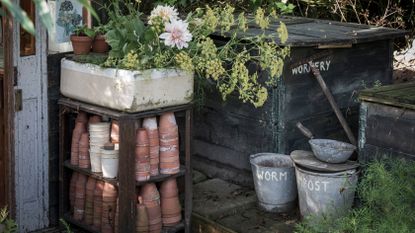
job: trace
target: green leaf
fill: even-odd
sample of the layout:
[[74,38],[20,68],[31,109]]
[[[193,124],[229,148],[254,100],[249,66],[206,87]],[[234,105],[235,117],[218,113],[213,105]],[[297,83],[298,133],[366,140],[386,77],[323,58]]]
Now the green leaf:
[[33,0],[34,4],[35,2],[36,9],[43,24],[47,29],[49,32],[53,27],[53,21],[48,4],[47,3],[45,0]]
[[19,23],[20,23],[23,29],[33,35],[35,34],[35,28],[33,23],[28,16],[25,11],[24,11],[17,5],[9,0],[0,0],[0,1],[3,5],[10,13],[15,20]]

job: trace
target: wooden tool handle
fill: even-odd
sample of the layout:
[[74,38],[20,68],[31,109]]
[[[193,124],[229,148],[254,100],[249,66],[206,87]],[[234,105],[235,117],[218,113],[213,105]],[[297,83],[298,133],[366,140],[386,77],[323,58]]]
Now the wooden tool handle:
[[334,98],[321,75],[319,70],[314,67],[313,61],[309,61],[309,65],[322,90],[329,102],[337,117],[346,133],[349,140],[352,144],[356,146],[357,142],[348,124],[334,99]]
[[301,132],[303,135],[311,139],[315,138],[314,137],[311,131],[307,128],[300,122],[297,122],[296,127],[297,125],[297,127]]

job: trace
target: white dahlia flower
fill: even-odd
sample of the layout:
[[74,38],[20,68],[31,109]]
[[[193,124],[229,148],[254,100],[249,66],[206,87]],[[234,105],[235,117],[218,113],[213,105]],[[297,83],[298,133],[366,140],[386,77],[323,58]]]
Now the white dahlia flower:
[[166,46],[175,47],[175,45],[178,49],[187,48],[188,46],[188,41],[189,43],[192,39],[192,35],[188,29],[188,23],[184,21],[180,20],[174,20],[165,24],[165,32],[160,35],[160,39],[163,39]]
[[152,22],[155,18],[160,17],[164,23],[178,19],[178,14],[177,9],[174,8],[174,7],[166,5],[158,5],[157,7],[152,10],[150,15],[149,18],[149,22],[150,26],[153,22]]

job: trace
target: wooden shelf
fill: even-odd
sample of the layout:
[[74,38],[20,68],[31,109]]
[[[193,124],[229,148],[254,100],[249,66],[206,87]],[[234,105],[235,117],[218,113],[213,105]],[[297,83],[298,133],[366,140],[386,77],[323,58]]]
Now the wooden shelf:
[[184,166],[181,165],[180,170],[180,172],[176,174],[169,175],[165,175],[161,174],[157,176],[150,177],[150,179],[146,181],[135,182],[137,186],[141,186],[147,183],[155,183],[163,181],[169,178],[175,178],[179,177],[184,176],[186,171],[184,167]]
[[[87,231],[91,233],[100,233],[100,231],[98,231],[94,230],[91,226],[79,221],[75,220],[71,217],[69,213],[66,213],[63,218],[66,222],[76,226]],[[185,226],[184,221],[183,221],[178,224],[174,226],[170,227],[163,227],[161,233],[176,233],[180,231],[184,230]]]
[[[64,162],[64,166],[67,168],[72,170],[83,174],[94,178],[98,180],[104,181],[112,184],[118,186],[118,180],[116,179],[111,179],[102,177],[102,173],[94,173],[89,169],[80,168],[77,166],[72,165],[69,160],[68,160]],[[137,180],[136,184],[137,186],[141,186],[147,183],[155,183],[163,181],[170,178],[175,178],[179,177],[184,176],[186,172],[185,167],[181,165],[179,173],[170,175],[167,175],[161,174],[157,176],[150,177],[150,179],[146,181],[142,181],[138,182]]]
[[58,102],[60,105],[65,106],[75,111],[79,111],[79,110],[98,115],[105,116],[109,117],[113,119],[118,120],[123,116],[127,115],[137,119],[142,118],[157,116],[163,113],[168,112],[179,112],[187,110],[192,108],[192,104],[188,104],[184,105],[168,107],[151,110],[136,113],[122,112],[103,107],[98,106],[75,100],[68,98],[61,98]]
[[80,168],[80,167],[72,165],[69,160],[68,160],[64,162],[64,166],[67,168],[72,170],[83,174],[89,176],[98,180],[104,181],[111,184],[118,186],[118,180],[116,179],[103,178],[102,173],[95,173],[93,172],[89,169]]
[[[183,221],[173,227],[166,227],[162,229],[163,233],[185,232],[190,233],[190,224],[192,209],[192,190],[191,167],[191,143],[192,111],[192,104],[170,107],[134,113],[118,111],[62,97],[59,101],[60,121],[59,158],[61,167],[59,177],[60,181],[59,216],[75,226],[84,229],[82,231],[96,233],[91,227],[81,222],[74,220],[68,213],[70,209],[69,196],[69,192],[71,173],[74,171],[117,186],[118,191],[119,221],[120,232],[135,232],[135,206],[136,198],[130,198],[137,196],[137,187],[141,186],[148,183],[157,183],[171,178],[184,177],[185,184],[183,192],[184,196],[184,202]],[[120,134],[120,156],[118,176],[116,179],[112,179],[104,178],[102,173],[94,173],[89,169],[85,169],[71,165],[68,159],[70,157],[71,133],[73,129],[73,114],[82,111],[89,113],[107,117],[118,121]],[[153,117],[161,115],[166,112],[174,112],[175,116],[184,120],[180,122],[182,131],[181,146],[182,150],[180,154],[181,161],[180,170],[177,174],[169,175],[160,175],[152,177],[147,181],[136,182],[135,177],[135,157],[136,141],[135,143],[137,123],[148,117]]]

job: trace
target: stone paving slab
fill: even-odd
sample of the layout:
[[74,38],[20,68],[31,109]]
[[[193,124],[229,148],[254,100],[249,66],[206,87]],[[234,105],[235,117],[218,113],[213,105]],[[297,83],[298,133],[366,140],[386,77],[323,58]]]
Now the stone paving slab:
[[210,219],[214,221],[218,219],[245,209],[250,208],[256,205],[256,196],[254,191],[225,181],[220,179],[211,179],[194,185],[193,190],[193,212]]
[[206,175],[199,171],[195,170],[193,170],[192,173],[193,184],[196,184],[207,180],[209,178]]
[[239,211],[235,214],[217,220],[217,223],[227,228],[239,233],[289,233],[294,232],[294,227],[298,219],[298,215],[295,213],[287,214],[283,214],[267,213],[255,207]]

